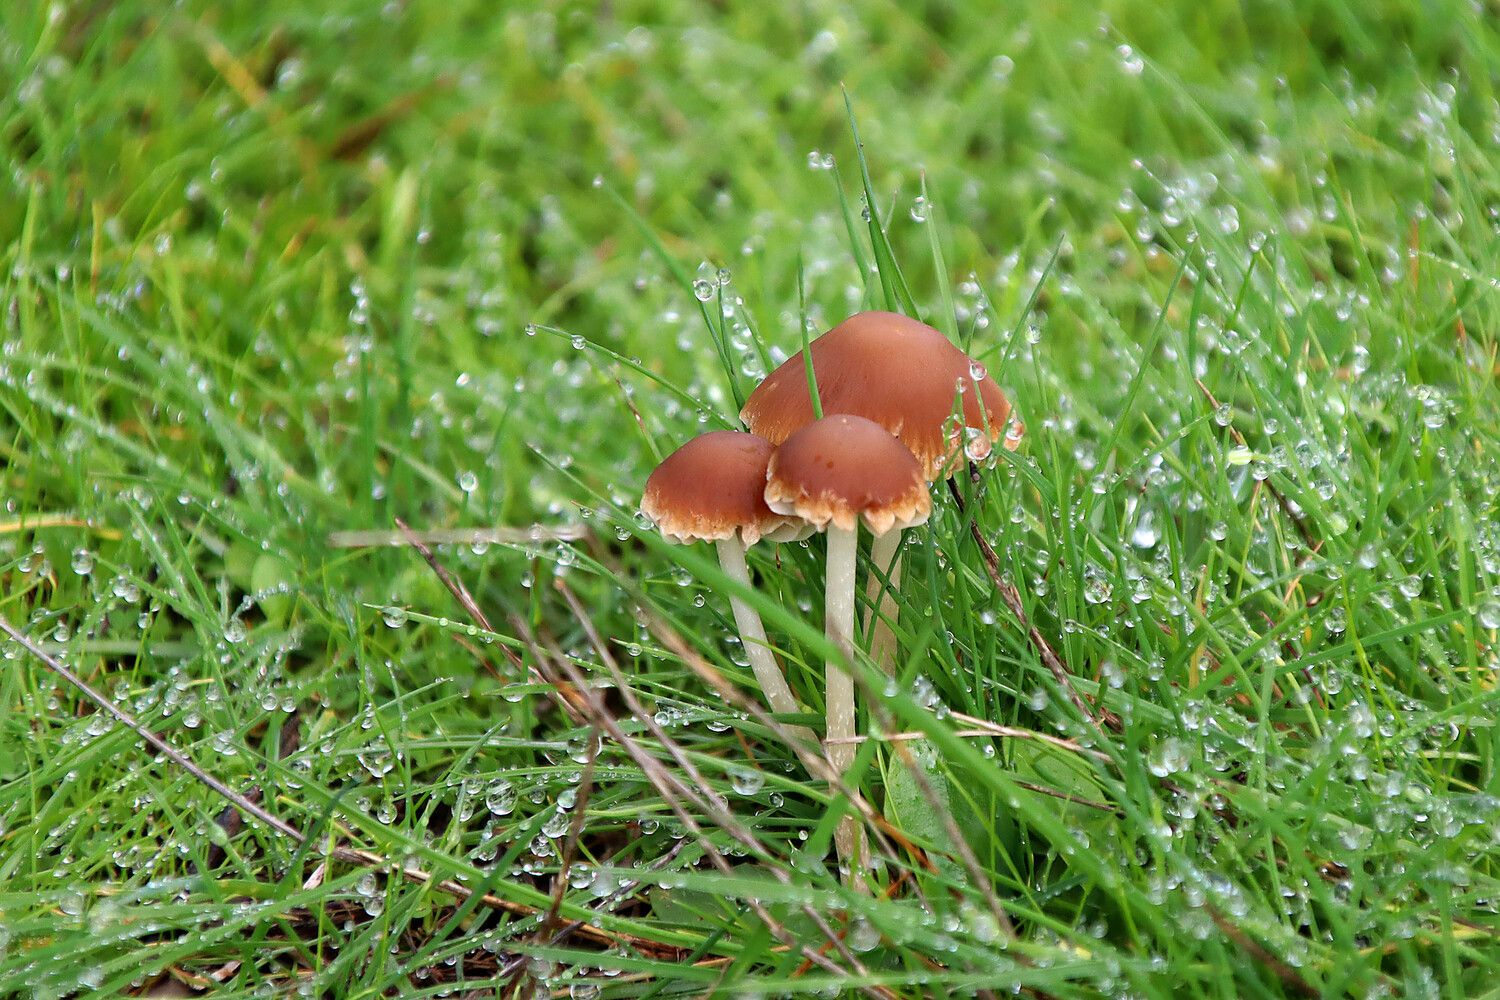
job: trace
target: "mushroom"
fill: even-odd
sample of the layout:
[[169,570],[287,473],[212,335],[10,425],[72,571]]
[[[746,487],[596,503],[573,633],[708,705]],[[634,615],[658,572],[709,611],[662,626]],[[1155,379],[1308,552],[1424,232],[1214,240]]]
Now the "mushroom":
[[[688,543],[701,540],[715,542],[722,571],[748,589],[752,585],[746,561],[746,548],[760,540],[786,541],[805,536],[807,530],[801,521],[771,511],[764,499],[768,463],[774,449],[768,441],[753,434],[734,431],[714,431],[689,440],[660,463],[647,480],[640,508],[669,542]],[[728,597],[747,658],[770,708],[778,714],[796,714],[801,710],[772,653],[758,612],[734,592]],[[816,743],[816,736],[806,727],[792,726],[790,732],[809,743]]]
[[[826,665],[826,750],[835,774],[841,776],[853,761],[854,746],[846,741],[855,735],[855,709],[853,676],[855,572],[859,522],[862,518],[876,539],[926,521],[930,511],[930,497],[920,463],[904,444],[875,422],[857,416],[838,414],[814,421],[787,437],[770,459],[764,491],[765,503],[776,513],[799,517],[827,535],[825,603],[825,632],[843,656],[830,658]],[[847,818],[835,836],[840,857],[853,868],[855,856],[855,825]]]
[[[808,348],[823,414],[852,414],[873,421],[901,440],[919,462],[928,483],[951,475],[963,458],[983,460],[1004,434],[1004,447],[1014,450],[1025,427],[1011,419],[1011,404],[980,363],[969,357],[936,329],[897,313],[873,311],[856,314],[815,339]],[[749,429],[778,445],[815,419],[804,355],[800,351],[777,368],[750,394],[740,415]],[[896,618],[900,570],[896,560],[902,533],[898,529],[875,538],[870,558],[889,583],[880,600],[872,638],[872,657],[890,670],[894,659],[894,637],[887,623]],[[873,575],[868,585],[872,604],[881,581]]]
[[[851,414],[872,420],[900,439],[921,463],[924,477],[930,482],[946,476],[961,454],[976,460],[986,457],[1005,431],[1012,407],[1003,392],[988,378],[984,366],[955,346],[940,331],[901,314],[874,311],[856,314],[812,341],[810,349],[819,397],[825,414]],[[797,430],[815,420],[804,359],[800,351],[773,371],[748,397],[740,415],[751,431],[778,445]],[[962,401],[961,426],[955,420],[955,395]]]

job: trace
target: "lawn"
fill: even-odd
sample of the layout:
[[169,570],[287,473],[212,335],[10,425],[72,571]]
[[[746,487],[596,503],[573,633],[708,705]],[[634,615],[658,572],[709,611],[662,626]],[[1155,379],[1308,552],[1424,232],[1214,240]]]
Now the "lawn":
[[[0,7],[0,615],[0,740],[0,996],[775,996],[1500,997],[1500,364],[1500,14],[1460,0],[979,4],[364,3],[16,2]],[[862,711],[854,767],[835,790],[788,746],[789,727],[824,725],[823,540],[751,548],[754,589],[733,583],[705,546],[666,546],[637,512],[646,475],[693,434],[737,425],[741,401],[769,369],[846,316],[868,308],[907,312],[944,331],[985,365],[1028,425],[1022,442],[933,489],[933,518],[907,538],[893,675],[860,654],[853,666]],[[731,592],[757,606],[803,713],[767,716],[730,614]],[[841,874],[832,834],[852,814],[871,838],[871,864]]]

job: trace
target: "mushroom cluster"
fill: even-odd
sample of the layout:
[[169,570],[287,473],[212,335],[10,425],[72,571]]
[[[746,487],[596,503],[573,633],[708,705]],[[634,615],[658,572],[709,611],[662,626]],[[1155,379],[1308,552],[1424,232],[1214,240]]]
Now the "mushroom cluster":
[[[867,311],[846,319],[778,367],[750,394],[739,416],[750,432],[722,431],[695,437],[665,459],[647,481],[641,509],[670,541],[714,540],[724,572],[746,589],[752,586],[744,551],[755,542],[800,539],[815,531],[827,534],[824,631],[839,655],[827,661],[825,753],[833,772],[842,775],[853,761],[856,712],[852,674],[859,524],[872,534],[868,595],[873,608],[870,656],[889,672],[894,666],[895,589],[899,584],[898,548],[903,530],[925,523],[931,510],[930,483],[950,476],[967,461],[986,458],[997,441],[1014,449],[1022,432],[1007,399],[979,364],[932,327],[896,313]],[[773,712],[795,714],[799,706],[774,657],[758,613],[735,594],[729,600],[752,670]],[[839,856],[852,867],[857,854],[854,823],[846,821],[835,835]]]

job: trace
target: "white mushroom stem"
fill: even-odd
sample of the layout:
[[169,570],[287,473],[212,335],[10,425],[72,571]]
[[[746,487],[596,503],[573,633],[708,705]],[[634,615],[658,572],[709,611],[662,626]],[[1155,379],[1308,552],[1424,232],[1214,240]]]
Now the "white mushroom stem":
[[896,643],[892,626],[899,613],[898,595],[900,590],[901,564],[898,554],[903,533],[902,528],[894,528],[872,540],[871,561],[876,572],[871,572],[867,584],[866,595],[872,606],[872,624],[870,644],[872,660],[887,673],[895,673]]
[[[828,525],[825,592],[825,631],[838,653],[826,663],[826,754],[835,773],[843,778],[853,761],[856,745],[848,741],[856,735],[855,687],[852,674],[855,658],[854,627],[854,605],[858,523],[846,530],[832,524]],[[841,862],[848,866],[851,884],[862,884],[857,860],[863,853],[858,842],[859,829],[852,816],[845,816],[835,831],[835,845]]]
[[[736,594],[730,594],[730,603],[745,652],[764,697],[774,713],[785,715],[798,713],[800,708],[771,650],[759,613]],[[744,545],[737,537],[716,542],[721,567],[726,574],[748,589],[752,585],[746,561]],[[815,744],[816,736],[804,726],[787,726],[788,730],[799,740]]]

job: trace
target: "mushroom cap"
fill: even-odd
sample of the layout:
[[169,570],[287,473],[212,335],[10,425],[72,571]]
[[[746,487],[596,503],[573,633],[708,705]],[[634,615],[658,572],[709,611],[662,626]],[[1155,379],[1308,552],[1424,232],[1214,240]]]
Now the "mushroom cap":
[[755,435],[736,431],[713,431],[691,439],[663,460],[648,478],[640,508],[652,520],[665,538],[674,542],[713,541],[737,538],[749,546],[765,536],[777,541],[791,540],[806,530],[797,520],[773,512],[766,504],[764,494],[768,463],[774,449],[768,441]]
[[924,523],[930,514],[931,501],[921,465],[904,444],[875,422],[858,416],[839,414],[814,421],[789,436],[771,457],[763,496],[772,511],[797,516],[821,530],[831,523],[846,530],[854,528],[861,517],[875,535]]
[[[973,360],[938,331],[907,316],[874,310],[853,315],[809,344],[823,413],[846,413],[872,420],[900,439],[919,461],[929,482],[946,475],[949,468],[963,456],[981,460],[991,452],[993,443],[1009,433],[1005,446],[1012,449],[1019,443],[1019,424],[1008,429],[1012,406],[981,364]],[[750,395],[740,415],[750,430],[778,445],[815,419],[801,351],[776,368]],[[956,422],[955,397],[962,401],[962,427]]]

